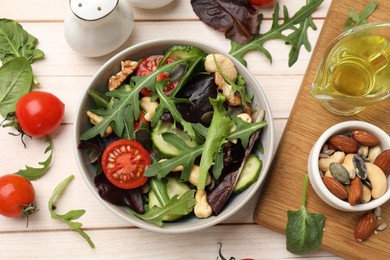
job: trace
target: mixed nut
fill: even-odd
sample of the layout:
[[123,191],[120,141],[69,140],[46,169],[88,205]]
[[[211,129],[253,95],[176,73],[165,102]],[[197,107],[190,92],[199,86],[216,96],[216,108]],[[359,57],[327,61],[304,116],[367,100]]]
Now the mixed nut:
[[363,130],[355,130],[347,133],[334,135],[329,138],[322,148],[319,160],[319,168],[322,175],[322,179],[325,185],[331,193],[340,199],[348,201],[352,205],[366,203],[372,200],[380,197],[387,191],[387,176],[390,172],[390,150],[382,150],[379,139],[375,136],[367,131]]

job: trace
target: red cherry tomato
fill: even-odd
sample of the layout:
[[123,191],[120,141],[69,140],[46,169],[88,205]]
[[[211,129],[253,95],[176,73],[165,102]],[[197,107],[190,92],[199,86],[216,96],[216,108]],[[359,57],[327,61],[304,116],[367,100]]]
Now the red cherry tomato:
[[272,4],[275,0],[249,0],[250,4],[257,6],[263,6]]
[[151,162],[150,156],[146,149],[139,143],[133,140],[121,139],[114,142],[107,146],[102,156],[102,168],[108,180],[114,185],[123,189],[130,189],[139,187],[146,183],[148,178],[143,175],[146,168]]
[[16,106],[16,117],[18,121],[20,127],[23,132],[28,135],[33,136],[39,137],[44,136],[49,134],[60,125],[64,114],[64,104],[57,97],[50,93],[46,92],[37,91],[33,91],[28,93],[20,98]]
[[[164,56],[162,55],[153,55],[143,59],[139,64],[136,73],[137,76],[145,76],[155,71],[159,63]],[[164,87],[164,91],[165,93],[169,93],[177,86],[178,82],[178,81],[174,82],[170,82]],[[156,79],[157,81],[161,81],[166,79],[170,76],[168,72],[163,72],[158,75]],[[144,95],[145,96],[152,96],[153,93],[148,89],[147,88],[143,88],[140,93]],[[167,58],[164,64],[167,64],[176,61],[172,58]]]
[[0,177],[0,214],[7,217],[16,217],[27,216],[32,213],[37,210],[33,204],[35,200],[35,191],[30,181],[24,177],[16,174],[8,174]]

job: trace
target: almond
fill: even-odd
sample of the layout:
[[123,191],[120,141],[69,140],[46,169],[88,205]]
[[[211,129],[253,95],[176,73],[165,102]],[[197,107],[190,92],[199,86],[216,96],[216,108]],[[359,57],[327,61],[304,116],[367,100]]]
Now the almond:
[[377,226],[377,222],[375,214],[372,212],[368,212],[363,215],[360,218],[355,228],[354,234],[357,241],[363,241],[369,238],[374,232]]
[[357,141],[350,137],[345,135],[335,135],[329,138],[329,142],[338,150],[340,150],[346,153],[357,153],[359,148],[359,145]]
[[343,185],[335,179],[331,177],[323,177],[322,179],[325,185],[330,192],[338,198],[342,200],[347,199],[348,197],[348,193],[344,185]]
[[386,176],[390,174],[390,149],[389,149],[381,152],[376,158],[374,162],[374,164],[378,166],[378,167],[382,169],[382,170],[386,175]]
[[363,185],[360,179],[361,178],[355,177],[356,178],[352,179],[350,184],[348,196],[348,200],[351,206],[358,204],[361,200],[363,195]]
[[378,145],[380,142],[380,140],[375,136],[368,132],[364,130],[356,130],[352,131],[352,138],[362,145],[370,146],[370,147]]

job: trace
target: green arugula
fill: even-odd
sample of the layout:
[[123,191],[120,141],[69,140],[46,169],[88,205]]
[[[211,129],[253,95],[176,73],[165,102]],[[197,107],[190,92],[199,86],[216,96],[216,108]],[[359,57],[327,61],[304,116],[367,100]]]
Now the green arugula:
[[72,221],[79,218],[85,214],[85,210],[71,210],[64,214],[58,214],[55,212],[56,208],[54,203],[58,197],[62,194],[65,189],[74,178],[74,175],[70,175],[70,176],[63,180],[54,190],[50,198],[49,197],[48,207],[52,218],[59,220],[65,223],[69,226],[71,230],[77,232],[87,241],[91,248],[94,248],[95,246],[90,238],[81,228],[82,224],[78,222]]
[[[254,51],[256,50],[262,53],[272,62],[272,54],[264,47],[264,43],[270,40],[277,39],[281,39],[292,46],[289,56],[289,66],[293,66],[298,57],[302,45],[309,51],[311,50],[311,46],[308,40],[307,31],[310,28],[316,31],[316,28],[311,17],[315,10],[321,5],[324,0],[311,0],[291,17],[289,15],[287,7],[284,5],[283,12],[284,16],[282,24],[279,23],[280,18],[279,13],[279,3],[276,3],[273,15],[273,21],[270,30],[262,34],[257,34],[248,42],[244,44],[240,44],[234,41],[231,41],[231,49],[229,53],[243,64],[247,65],[244,55],[250,51]],[[283,34],[284,31],[291,32],[287,35]]]
[[[38,41],[36,38],[23,29],[23,28],[20,24],[13,20],[5,19],[0,19],[0,61],[4,64],[16,58],[21,57],[25,57],[29,63],[33,63],[36,60],[44,57],[44,52],[36,48]],[[37,85],[39,84],[38,80],[34,77],[33,78],[34,84]]]
[[163,218],[167,215],[185,215],[193,211],[193,208],[196,203],[195,198],[194,200],[195,190],[193,189],[186,192],[179,197],[178,195],[173,196],[164,206],[160,207],[154,206],[148,211],[144,214],[139,214],[133,211],[131,212],[138,217],[148,222],[161,226],[163,225]]
[[44,161],[43,162],[39,162],[39,166],[40,165],[44,167],[38,168],[31,167],[26,165],[26,169],[22,170],[19,170],[16,174],[23,176],[29,180],[34,180],[38,179],[44,175],[48,170],[50,167],[52,163],[53,155],[53,144],[49,136],[45,136],[45,143],[46,141],[49,145],[45,150],[44,154],[49,153],[49,154],[48,158]]
[[346,21],[344,27],[344,31],[348,30],[359,25],[361,25],[367,23],[367,19],[375,10],[377,6],[378,2],[377,0],[372,0],[363,10],[360,14],[356,13],[351,7],[348,11],[349,18]]
[[248,123],[244,121],[240,118],[236,116],[232,118],[234,123],[236,127],[236,129],[231,133],[229,135],[227,139],[230,141],[239,138],[241,139],[241,143],[245,149],[248,145],[250,136],[253,134],[252,133],[264,127],[267,123],[268,122],[264,121]]
[[15,111],[16,104],[21,97],[26,94],[30,91],[33,75],[31,66],[27,60],[23,57],[19,57],[11,60],[0,67],[0,113],[3,118],[6,118],[8,114]]
[[216,154],[221,151],[221,148],[226,141],[226,138],[230,129],[232,125],[232,121],[227,115],[226,109],[224,107],[225,98],[220,92],[215,99],[210,98],[210,102],[213,107],[214,111],[210,126],[205,140],[203,153],[200,161],[199,170],[200,174],[199,175],[197,188],[200,190],[204,189],[207,177],[208,172],[210,168],[214,163],[214,159]]
[[[90,128],[80,136],[80,140],[88,140],[98,135],[103,136],[106,128],[110,125],[118,136],[122,137],[127,136],[131,137],[131,133],[132,124],[128,124],[131,120],[139,117],[140,109],[139,102],[139,96],[140,90],[146,87],[150,89],[154,94],[156,91],[156,77],[163,72],[170,72],[176,65],[193,61],[193,57],[188,59],[182,59],[160,66],[153,72],[146,76],[134,76],[131,78],[132,82],[130,84],[132,88],[125,88],[121,87],[116,90],[110,91],[105,95],[114,99],[111,106],[107,108],[101,108],[90,111],[105,118],[100,123]],[[126,114],[128,118],[124,118]],[[124,133],[126,129],[128,132]]]
[[325,219],[324,215],[315,213],[309,213],[306,208],[306,201],[308,181],[308,174],[305,175],[302,201],[302,205],[299,211],[293,211],[289,210],[287,213],[288,215],[288,219],[286,229],[286,246],[288,251],[295,254],[304,254],[309,253],[317,249],[321,245]]

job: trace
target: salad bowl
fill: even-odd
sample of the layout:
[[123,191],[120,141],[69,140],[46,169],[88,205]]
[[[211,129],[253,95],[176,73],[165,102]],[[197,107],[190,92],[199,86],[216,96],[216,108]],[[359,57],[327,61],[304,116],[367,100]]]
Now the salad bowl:
[[[76,159],[81,173],[87,186],[100,202],[112,212],[121,218],[138,227],[151,231],[167,233],[185,233],[197,231],[213,226],[227,219],[240,210],[257,192],[261,187],[265,180],[273,158],[274,152],[274,127],[272,113],[266,96],[259,83],[242,64],[221,49],[199,41],[174,39],[164,39],[145,42],[130,47],[117,54],[107,61],[97,72],[81,97],[77,111],[73,136],[74,148]],[[128,208],[114,205],[100,197],[94,182],[94,178],[96,169],[89,163],[88,157],[83,150],[79,148],[81,134],[92,126],[85,112],[92,108],[95,104],[88,93],[92,90],[96,90],[103,93],[107,92],[107,82],[111,75],[117,74],[121,67],[121,62],[128,59],[137,60],[157,54],[161,54],[165,50],[173,45],[192,46],[200,49],[209,54],[222,54],[229,57],[233,62],[238,72],[238,74],[242,76],[246,83],[247,92],[253,95],[252,104],[263,109],[265,113],[264,118],[266,125],[260,129],[260,141],[263,148],[261,152],[256,150],[256,152],[262,164],[259,176],[256,181],[240,193],[238,193],[231,197],[218,215],[200,219],[191,214],[190,215],[172,222],[166,222],[161,226],[149,223],[130,212]]]

